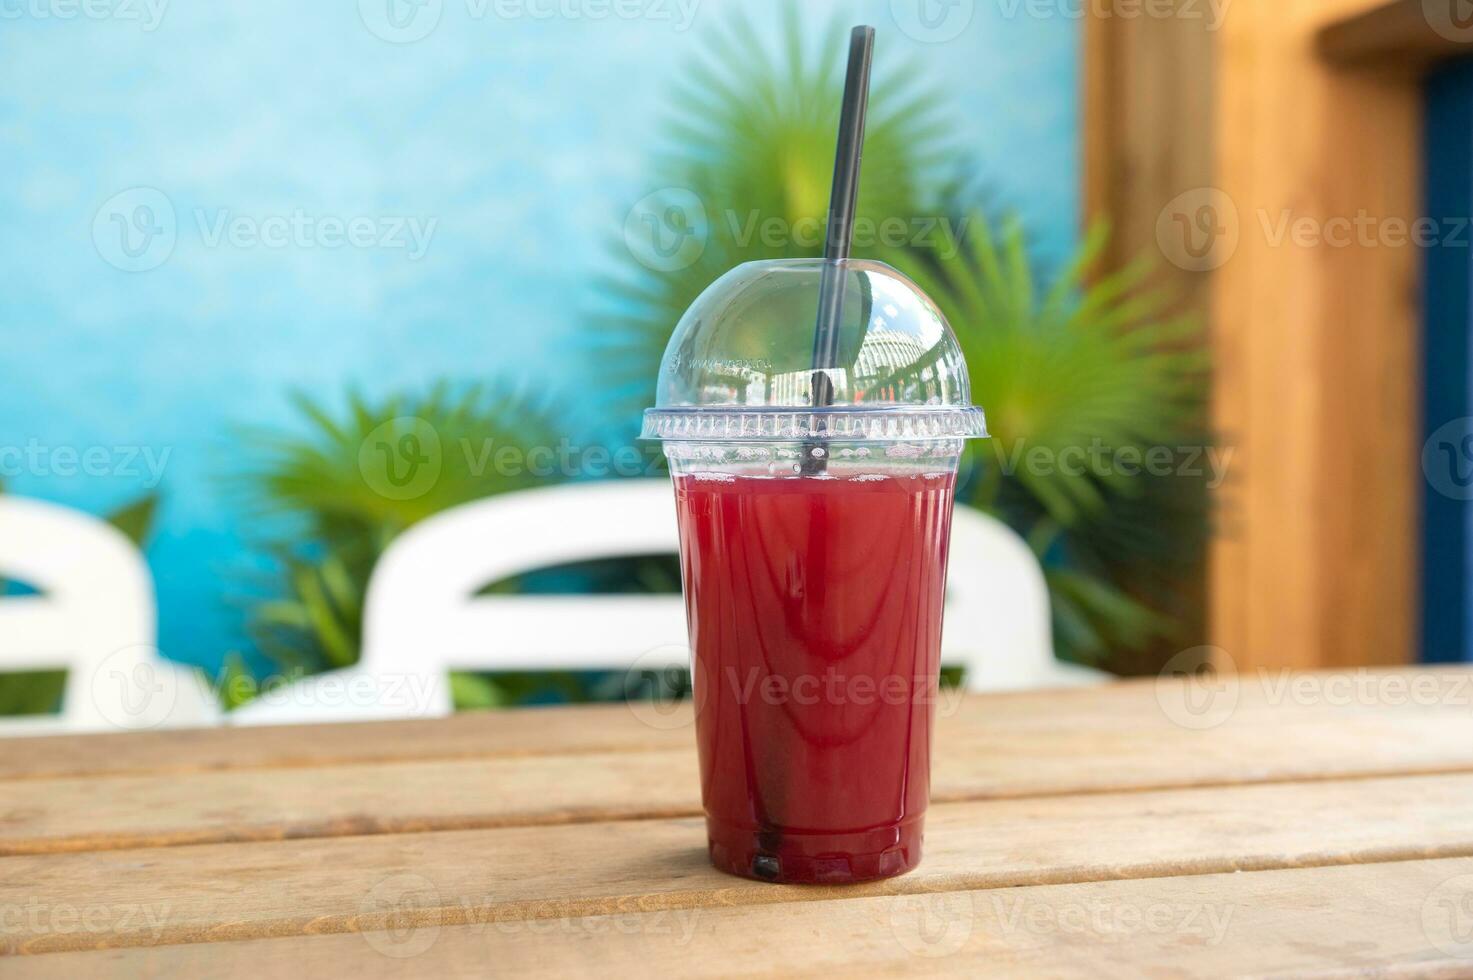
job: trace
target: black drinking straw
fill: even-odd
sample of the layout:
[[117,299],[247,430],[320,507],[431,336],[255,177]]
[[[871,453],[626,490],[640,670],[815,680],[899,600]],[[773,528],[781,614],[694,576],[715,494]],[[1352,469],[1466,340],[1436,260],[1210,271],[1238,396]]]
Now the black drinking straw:
[[[834,394],[832,381],[825,369],[838,367],[839,345],[844,293],[843,261],[850,255],[860,174],[869,86],[875,31],[870,26],[856,26],[851,32],[848,62],[837,139],[812,359],[813,374],[812,379],[814,408],[833,404]],[[825,455],[813,452],[819,447],[813,443],[804,454],[803,466],[805,473],[823,472],[827,461]]]
[[[839,337],[843,303],[843,262],[850,254],[858,189],[875,30],[868,26],[856,26],[852,31],[836,148],[812,359],[813,407],[831,406],[834,399],[833,383],[824,369],[838,367]],[[757,803],[759,818],[758,851],[753,858],[751,872],[754,877],[772,880],[783,874],[779,856],[783,834],[768,816],[773,808],[781,809],[782,799],[772,800],[765,793]],[[807,441],[800,470],[807,475],[826,471],[827,459],[817,439]],[[784,784],[781,778],[774,780],[779,788]]]

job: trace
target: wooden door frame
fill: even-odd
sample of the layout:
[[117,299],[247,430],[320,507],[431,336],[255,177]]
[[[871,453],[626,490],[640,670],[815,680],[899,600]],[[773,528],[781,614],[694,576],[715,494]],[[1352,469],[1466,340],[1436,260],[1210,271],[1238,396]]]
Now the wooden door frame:
[[[1109,213],[1119,230],[1116,258],[1151,249],[1208,324],[1214,364],[1212,420],[1218,442],[1233,451],[1228,479],[1214,498],[1214,528],[1207,573],[1207,637],[1226,668],[1347,667],[1417,660],[1420,464],[1420,248],[1394,245],[1395,231],[1420,217],[1422,205],[1422,73],[1437,60],[1473,50],[1473,38],[1439,33],[1415,0],[1232,0],[1220,25],[1148,24],[1093,13],[1085,22],[1083,87],[1084,197],[1088,216]],[[1173,246],[1157,236],[1158,221],[1175,206],[1210,215],[1222,246],[1196,270],[1171,264]],[[1206,94],[1209,112],[1185,112]],[[1180,96],[1162,107],[1162,85]]]

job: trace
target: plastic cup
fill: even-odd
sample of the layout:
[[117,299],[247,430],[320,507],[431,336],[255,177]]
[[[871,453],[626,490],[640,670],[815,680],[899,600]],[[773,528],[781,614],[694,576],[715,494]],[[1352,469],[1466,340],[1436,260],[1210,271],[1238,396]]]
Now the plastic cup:
[[724,872],[771,881],[841,883],[887,877],[908,871],[920,861],[937,688],[950,518],[963,439],[986,434],[982,412],[972,405],[962,352],[940,312],[913,283],[885,264],[847,260],[836,264],[843,290],[836,367],[812,368],[812,331],[824,261],[787,260],[742,265],[711,285],[681,320],[664,355],[656,407],[646,412],[644,436],[661,439],[674,479],[697,711],[696,732],[711,861]]

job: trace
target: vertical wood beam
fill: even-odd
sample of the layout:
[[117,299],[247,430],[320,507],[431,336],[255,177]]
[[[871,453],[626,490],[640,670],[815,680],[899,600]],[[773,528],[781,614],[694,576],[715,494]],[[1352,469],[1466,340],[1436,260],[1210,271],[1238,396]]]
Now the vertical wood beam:
[[[1201,18],[1121,17],[1093,4],[1084,28],[1084,195],[1087,217],[1106,213],[1116,224],[1113,265],[1148,251],[1164,258],[1162,277],[1209,322],[1214,364],[1212,420],[1219,442],[1233,452],[1228,482],[1215,496],[1215,526],[1207,576],[1207,633],[1237,668],[1324,667],[1405,662],[1414,658],[1416,624],[1419,336],[1419,249],[1378,240],[1420,216],[1421,88],[1402,56],[1381,59],[1359,44],[1355,67],[1334,64],[1317,41],[1338,24],[1389,11],[1421,32],[1418,0],[1230,0],[1218,31]],[[1181,268],[1181,254],[1155,237],[1162,210],[1182,194],[1213,205],[1218,224],[1236,234],[1236,245],[1198,269]],[[1304,243],[1285,230],[1286,218],[1322,236],[1364,214],[1376,221],[1373,243]],[[1344,36],[1385,36],[1381,27]]]
[[[1216,45],[1206,3],[1201,0],[1180,0],[1171,16],[1152,15],[1125,5],[1085,4],[1081,99],[1084,170],[1084,218],[1087,225],[1100,218],[1109,220],[1113,233],[1102,265],[1115,270],[1143,256],[1155,263],[1151,284],[1170,296],[1170,312],[1190,314],[1205,326],[1210,313],[1210,274],[1176,264],[1158,242],[1158,220],[1173,198],[1211,184],[1214,166],[1212,113]],[[1140,662],[1113,665],[1126,670],[1155,670],[1183,645],[1194,646],[1207,642],[1205,618],[1207,572],[1205,566],[1178,584],[1173,596],[1163,597],[1182,617],[1179,644],[1149,652]]]
[[[1316,52],[1315,37],[1326,24],[1373,5],[1359,0],[1235,0],[1222,32],[1216,123],[1218,187],[1236,209],[1237,249],[1216,272],[1212,336],[1217,367],[1213,418],[1221,438],[1236,449],[1233,478],[1221,502],[1228,517],[1211,559],[1210,620],[1214,639],[1240,667],[1321,667],[1404,662],[1412,658],[1415,631],[1418,333],[1416,287],[1421,256],[1416,248],[1381,240],[1397,223],[1411,224],[1420,208],[1420,88],[1409,75],[1334,68]],[[1370,240],[1333,245],[1328,238],[1365,214],[1376,222]]]

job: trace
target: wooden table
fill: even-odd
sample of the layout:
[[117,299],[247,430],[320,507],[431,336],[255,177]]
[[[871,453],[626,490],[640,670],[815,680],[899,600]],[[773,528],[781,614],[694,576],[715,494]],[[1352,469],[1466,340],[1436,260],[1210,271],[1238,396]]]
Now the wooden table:
[[925,860],[918,871],[886,882],[845,888],[766,885],[723,876],[707,868],[689,717],[618,706],[461,715],[444,721],[51,738],[0,743],[0,950],[33,954],[0,959],[0,977],[167,976],[454,976],[506,971],[616,975],[959,973],[1054,975],[1401,972],[1473,976],[1473,672],[1453,670],[1253,678],[1187,703],[1185,682],[1136,682],[1095,689],[969,697],[941,705]]

